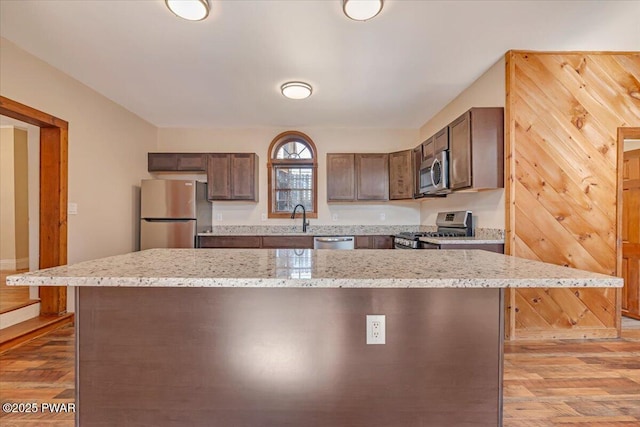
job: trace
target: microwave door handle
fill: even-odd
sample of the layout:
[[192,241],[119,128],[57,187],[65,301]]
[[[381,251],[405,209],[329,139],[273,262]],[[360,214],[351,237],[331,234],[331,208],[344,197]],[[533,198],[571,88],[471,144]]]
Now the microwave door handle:
[[[433,163],[430,169],[431,184],[435,189],[436,183],[434,181],[434,172]],[[435,161],[434,162],[435,164]]]

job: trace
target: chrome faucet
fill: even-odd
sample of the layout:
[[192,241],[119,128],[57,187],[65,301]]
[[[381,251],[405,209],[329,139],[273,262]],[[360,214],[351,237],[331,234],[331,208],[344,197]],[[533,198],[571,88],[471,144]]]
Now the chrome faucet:
[[306,233],[308,224],[309,226],[309,222],[306,218],[306,212],[305,207],[301,204],[297,204],[294,208],[292,213],[291,216],[292,219],[295,219],[295,215],[298,208],[298,207],[302,208],[303,216],[302,230],[305,234]]

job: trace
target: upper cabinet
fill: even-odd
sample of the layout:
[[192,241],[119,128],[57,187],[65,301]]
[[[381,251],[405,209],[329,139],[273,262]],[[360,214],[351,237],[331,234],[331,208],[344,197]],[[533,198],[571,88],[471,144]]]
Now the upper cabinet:
[[338,153],[334,154],[327,154],[327,201],[352,201],[356,199],[355,180],[355,154],[343,153]]
[[356,180],[357,200],[389,200],[389,154],[355,154],[356,168]]
[[148,172],[206,172],[206,154],[202,153],[148,153]]
[[394,152],[389,154],[389,197],[391,200],[412,199],[414,195],[414,179],[413,150],[403,150],[405,151]]
[[503,108],[498,108],[472,108],[454,121],[448,126],[449,138],[449,177],[451,190],[471,189],[478,190],[483,189],[504,188],[504,147],[503,143],[504,125],[504,115]]
[[257,155],[254,153],[208,153],[207,158],[208,196],[209,200],[237,200],[258,201],[258,166]]
[[340,201],[348,201],[389,200],[389,159],[388,154],[376,154],[328,153],[327,158],[327,201],[331,202]]

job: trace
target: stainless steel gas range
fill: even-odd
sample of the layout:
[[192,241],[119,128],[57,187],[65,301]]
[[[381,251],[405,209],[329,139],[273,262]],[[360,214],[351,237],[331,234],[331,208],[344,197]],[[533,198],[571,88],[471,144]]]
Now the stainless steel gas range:
[[438,213],[436,221],[437,231],[429,232],[412,232],[400,233],[394,237],[394,247],[397,249],[420,249],[424,247],[419,240],[422,237],[458,237],[473,236],[474,232],[473,226],[472,215],[472,211],[453,211],[451,212],[442,212]]

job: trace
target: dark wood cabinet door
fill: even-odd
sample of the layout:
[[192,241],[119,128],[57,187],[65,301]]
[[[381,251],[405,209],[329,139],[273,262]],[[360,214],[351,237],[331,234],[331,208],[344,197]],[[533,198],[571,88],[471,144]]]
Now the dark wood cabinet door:
[[355,165],[354,154],[335,153],[327,154],[327,201],[352,201],[356,199],[355,186]]
[[231,194],[230,198],[233,200],[246,200],[257,201],[257,172],[256,167],[257,165],[255,153],[235,153],[230,155]]
[[375,249],[393,249],[394,247],[393,240],[393,236],[387,235],[375,235],[377,236],[373,236],[373,243],[372,248]]
[[427,160],[433,158],[435,155],[435,137],[432,136],[432,137],[425,141],[422,145],[422,160]]
[[355,236],[355,249],[393,249],[393,236],[387,235],[362,235],[358,236]]
[[177,171],[193,171],[202,172],[206,171],[206,155],[202,153],[179,153],[177,157]]
[[261,248],[261,240],[260,236],[198,236],[198,247],[201,248]]
[[356,178],[356,196],[357,200],[389,200],[389,173],[388,154],[355,154]]
[[361,235],[359,236],[355,236],[355,243],[354,245],[355,249],[370,249],[372,246],[372,236],[366,235]]
[[310,236],[262,236],[262,248],[272,248],[276,249],[280,248],[289,249],[313,249],[313,236],[309,235]]
[[175,153],[148,153],[148,172],[156,172],[177,171],[178,165],[178,155]]
[[207,169],[208,191],[208,196],[209,200],[231,200],[231,185],[230,176],[231,160],[229,154],[221,153],[212,153],[207,155]]
[[437,153],[449,149],[449,130],[448,126],[437,132],[433,139],[434,141],[434,152]]
[[406,150],[389,154],[389,198],[393,200],[404,199],[412,199],[414,192],[414,180],[412,156],[412,150]]
[[472,183],[471,160],[471,145],[470,122],[470,113],[467,112],[449,125],[449,140],[450,144],[449,171],[450,188],[453,190],[471,187]]

